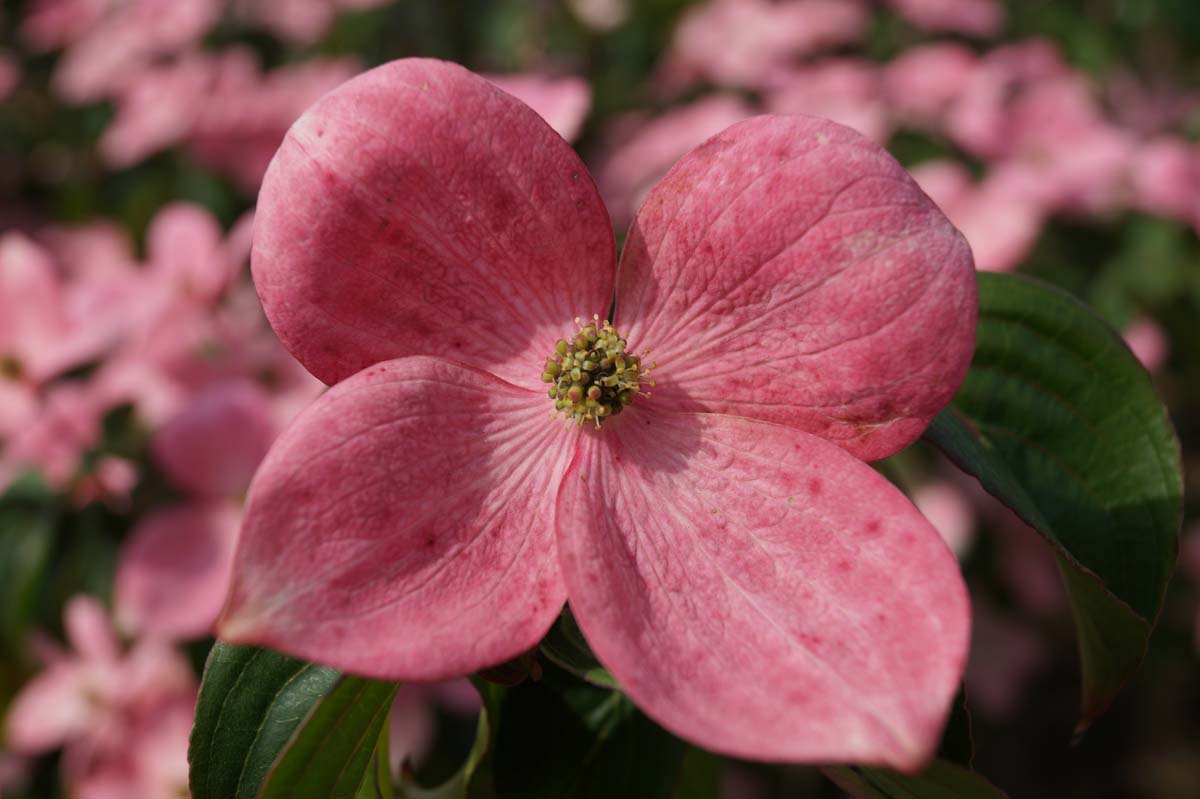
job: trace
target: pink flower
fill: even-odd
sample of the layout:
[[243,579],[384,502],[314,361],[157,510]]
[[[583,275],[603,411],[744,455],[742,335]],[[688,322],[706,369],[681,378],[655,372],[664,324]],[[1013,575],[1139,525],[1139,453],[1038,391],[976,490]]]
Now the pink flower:
[[489,80],[536,111],[566,140],[573,141],[578,135],[591,108],[591,89],[584,80],[574,77],[552,78],[547,76],[530,73],[506,75],[485,75]]
[[315,59],[286,66],[261,74],[256,63],[250,60],[227,64],[220,73],[209,100],[188,139],[188,146],[195,158],[206,166],[227,174],[248,194],[256,192],[270,159],[287,129],[304,109],[325,93],[354,75],[361,68],[353,58]]
[[248,18],[282,38],[302,43],[314,42],[327,31],[339,9],[367,9],[387,4],[390,0],[233,0],[234,7],[241,16]]
[[270,396],[250,382],[243,380],[215,384],[200,393],[157,432],[151,445],[156,459],[172,482],[192,498],[187,503],[155,510],[144,517],[135,527],[123,546],[116,576],[116,612],[120,624],[126,631],[147,632],[173,639],[197,638],[208,632],[219,611],[228,588],[234,548],[241,517],[239,500],[276,433]]
[[1028,684],[1047,663],[1049,654],[1035,629],[1011,615],[1006,614],[987,600],[973,602],[975,610],[971,655],[964,678],[970,708],[995,721],[1009,721],[1018,713]]
[[18,86],[22,77],[22,70],[20,64],[14,56],[7,51],[0,49],[0,100],[6,99]]
[[961,559],[970,551],[973,541],[976,520],[974,511],[967,496],[959,489],[951,483],[939,480],[927,483],[919,487],[912,495],[913,503],[937,530],[949,547]]
[[918,27],[928,31],[960,33],[980,37],[990,37],[999,33],[1004,21],[1004,8],[995,0],[888,0],[889,4],[899,14]]
[[608,32],[618,27],[628,19],[630,12],[630,0],[567,0],[567,5],[578,20],[591,29],[600,32]]
[[965,91],[978,58],[967,46],[953,43],[937,43],[907,50],[885,66],[883,72],[884,93],[895,116],[906,122],[933,129],[940,128],[944,116]]
[[442,683],[402,685],[396,695],[389,718],[389,754],[393,773],[398,779],[408,765],[422,761],[434,744],[437,720],[434,712],[436,704],[457,715],[472,716],[478,715],[481,702],[478,692],[467,679],[458,679]]
[[885,101],[879,68],[864,60],[847,58],[826,60],[815,65],[777,74],[771,79],[766,105],[774,113],[803,114],[824,117],[851,128],[880,143],[886,142],[891,132],[891,122]]
[[[57,65],[54,76],[55,87],[65,99],[78,103],[91,102],[111,96],[130,79],[157,60],[187,50],[201,38],[218,19],[221,7],[219,0],[127,0],[117,3],[105,3],[102,11],[72,40]],[[88,6],[71,0],[59,5]],[[92,16],[97,9],[87,8],[82,15]]]
[[[957,388],[971,357],[976,304],[974,272],[965,242],[897,164],[878,146],[837,124],[806,117],[760,117],[734,126],[685,156],[647,197],[627,238],[618,275],[608,217],[582,162],[536,113],[460,66],[407,59],[367,72],[321,100],[294,125],[268,172],[259,201],[252,266],[268,318],[294,355],[333,386],[279,438],[252,482],[229,601],[217,629],[227,640],[263,644],[349,671],[414,682],[460,677],[535,647],[567,599],[592,648],[639,707],[667,728],[714,751],[769,760],[874,762],[914,769],[932,754],[965,661],[970,609],[956,562],[936,531],[895,488],[862,461],[893,454],[914,440]],[[619,327],[569,320],[607,311],[616,288]],[[556,407],[578,425],[548,418]]]
[[1153,373],[1158,371],[1166,362],[1170,349],[1170,341],[1163,328],[1152,318],[1140,317],[1130,322],[1122,332],[1122,336],[1131,350],[1147,371]]
[[16,753],[34,755],[65,747],[63,767],[69,782],[82,780],[128,750],[128,733],[177,703],[194,703],[195,685],[192,669],[178,652],[154,640],[140,640],[127,652],[122,652],[104,609],[91,598],[80,595],[67,604],[65,625],[71,652],[48,643],[41,645],[47,668],[27,683],[16,696],[6,718],[6,742]]
[[242,48],[232,48],[218,55],[191,53],[171,63],[143,70],[123,84],[117,95],[118,114],[103,136],[99,145],[106,160],[116,167],[127,167],[166,147],[184,143],[204,165],[229,175],[249,194],[255,192],[270,159],[288,126],[314,100],[355,73],[359,67],[352,59],[317,59],[262,74],[253,52]]
[[1193,224],[1200,230],[1200,147],[1181,139],[1160,137],[1142,144],[1134,156],[1130,171],[1135,205],[1146,212],[1178,219]]
[[649,191],[677,160],[706,139],[754,113],[747,103],[738,97],[723,95],[710,95],[684,106],[674,108],[649,121],[627,118],[611,132],[614,145],[598,169],[597,181],[615,225],[626,226]]
[[799,58],[827,48],[857,41],[867,26],[868,15],[864,6],[856,0],[711,0],[706,4],[689,11],[676,29],[664,69],[664,76],[669,85],[686,86],[699,77],[722,86],[756,88],[776,71],[794,64]]
[[912,171],[913,177],[963,233],[970,245],[978,268],[987,271],[1010,271],[1016,268],[1032,248],[1046,220],[1047,212],[1040,198],[1035,197],[1035,189],[1028,184],[1034,178],[1023,170],[1015,171],[1002,168],[991,173],[980,184],[973,184],[966,168],[956,162],[936,160],[919,164]]

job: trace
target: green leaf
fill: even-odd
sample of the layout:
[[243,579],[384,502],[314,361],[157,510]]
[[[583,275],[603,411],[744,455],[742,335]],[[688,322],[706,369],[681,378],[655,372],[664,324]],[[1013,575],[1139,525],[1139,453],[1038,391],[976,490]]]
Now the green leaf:
[[401,796],[405,799],[465,799],[469,796],[472,783],[490,748],[492,735],[486,701],[480,712],[475,741],[463,765],[455,775],[435,788],[425,788],[418,785],[410,779],[403,781],[401,787]]
[[721,795],[721,757],[705,750],[690,746],[683,756],[680,766],[678,779],[671,799],[718,799]]
[[672,798],[687,745],[649,720],[621,693],[582,682],[548,663],[541,680],[506,689],[491,689],[485,699],[493,720],[493,746],[485,774],[491,778],[493,795],[501,799],[514,799],[552,796],[649,798]]
[[341,675],[336,671],[296,660],[264,649],[234,646],[218,642],[212,649],[205,668],[189,750],[190,786],[193,799],[254,799],[271,766],[314,705],[330,692]]
[[885,769],[857,767],[830,767],[823,769],[826,776],[855,799],[1006,799],[1007,795],[981,776],[964,767],[942,760],[935,760],[919,775],[912,776]]
[[614,689],[619,688],[616,680],[600,663],[591,650],[569,609],[564,607],[563,612],[540,644],[540,651],[555,664],[585,681],[602,688]]
[[0,640],[11,658],[26,651],[25,640],[38,605],[38,590],[54,547],[57,512],[51,494],[36,477],[28,476],[17,479],[0,498]]
[[1143,368],[1116,334],[1085,306],[1057,289],[1012,275],[979,273],[980,311],[976,352],[969,373],[951,406],[936,417],[925,435],[992,494],[1048,539],[1056,550],[1075,616],[1083,671],[1081,730],[1102,712],[1142,659],[1176,559],[1182,508],[1182,479],[1179,446],[1169,419]]
[[[373,761],[399,684],[343,675],[332,689],[310,712],[270,771],[259,793],[260,799],[289,799],[296,797],[319,799],[355,799],[364,782],[378,783],[378,765]],[[370,795],[382,797],[382,785],[378,792]]]
[[358,791],[355,795],[355,799],[395,799],[395,790],[392,781],[390,765],[389,730],[389,724],[385,723],[380,732],[367,772],[367,777],[363,779]]

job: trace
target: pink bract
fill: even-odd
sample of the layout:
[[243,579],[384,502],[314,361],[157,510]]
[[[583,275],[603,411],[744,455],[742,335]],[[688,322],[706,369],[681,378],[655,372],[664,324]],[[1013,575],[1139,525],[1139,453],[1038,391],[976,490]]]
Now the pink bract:
[[591,107],[591,89],[583,79],[576,77],[555,78],[534,73],[525,74],[495,75],[485,76],[493,83],[535,110],[566,140],[573,141],[578,135]]
[[[346,670],[391,679],[432,680],[463,675],[518,655],[538,643],[567,598],[592,648],[640,708],[675,733],[717,751],[768,760],[870,762],[914,769],[931,756],[964,665],[969,627],[968,601],[954,556],[906,498],[862,461],[890,455],[914,441],[961,381],[971,356],[976,308],[974,269],[964,240],[893,159],[850,129],[810,117],[765,116],[734,125],[685,156],[650,193],[632,225],[617,272],[611,225],[591,178],[572,150],[532,110],[457,65],[415,58],[377,67],[323,98],[295,124],[269,169],[259,200],[252,268],[267,315],[289,350],[332,387],[279,438],[252,482],[230,595],[218,629],[227,640],[263,644]],[[656,387],[596,430],[552,420],[541,371],[557,340],[576,333],[572,318],[607,314],[616,286],[616,323],[635,352],[654,351]]]

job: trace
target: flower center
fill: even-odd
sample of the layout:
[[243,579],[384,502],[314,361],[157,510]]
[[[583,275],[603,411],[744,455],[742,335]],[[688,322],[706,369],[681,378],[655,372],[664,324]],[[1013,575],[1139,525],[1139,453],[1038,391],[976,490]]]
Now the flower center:
[[546,361],[541,380],[549,384],[548,395],[558,411],[579,424],[592,420],[599,429],[603,420],[617,414],[639,394],[649,397],[650,393],[641,391],[642,385],[653,386],[647,379],[654,364],[644,365],[641,357],[626,353],[627,343],[606,319],[602,323],[597,315],[591,322],[583,325],[578,317],[575,321],[581,328],[571,339],[557,341],[554,352]]
[[6,379],[15,381],[21,379],[24,372],[21,362],[15,356],[5,355],[0,355],[0,379]]

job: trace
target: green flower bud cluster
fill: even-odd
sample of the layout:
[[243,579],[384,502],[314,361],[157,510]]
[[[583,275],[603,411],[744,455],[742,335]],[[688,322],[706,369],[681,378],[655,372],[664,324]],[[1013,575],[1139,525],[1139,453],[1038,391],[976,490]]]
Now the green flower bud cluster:
[[559,412],[581,425],[590,420],[599,428],[603,420],[617,414],[639,394],[650,396],[639,389],[649,375],[649,368],[644,366],[641,357],[626,353],[627,343],[607,320],[601,322],[595,315],[593,321],[581,326],[579,331],[569,340],[558,340],[554,353],[546,361],[542,375],[542,381],[549,384],[548,395]]

